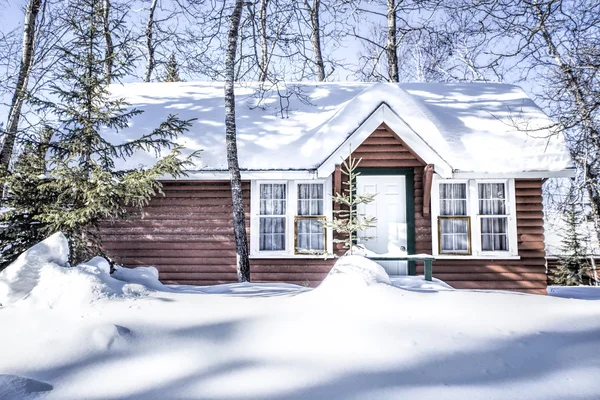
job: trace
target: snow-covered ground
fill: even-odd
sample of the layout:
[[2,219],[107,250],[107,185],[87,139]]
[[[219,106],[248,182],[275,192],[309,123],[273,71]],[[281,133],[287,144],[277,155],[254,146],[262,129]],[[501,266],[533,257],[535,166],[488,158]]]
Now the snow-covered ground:
[[600,300],[600,286],[548,286],[547,291],[550,296],[587,300]]
[[442,282],[425,283],[419,276],[392,282],[379,266],[359,256],[342,258],[321,286],[313,290],[286,284],[237,284],[208,287],[181,287],[160,285],[153,269],[120,270],[112,277],[107,274],[106,265],[97,259],[76,268],[64,268],[67,241],[57,234],[24,255],[18,262],[0,274],[0,321],[0,399],[165,399],[544,399],[600,399],[600,302],[511,293],[453,290]]

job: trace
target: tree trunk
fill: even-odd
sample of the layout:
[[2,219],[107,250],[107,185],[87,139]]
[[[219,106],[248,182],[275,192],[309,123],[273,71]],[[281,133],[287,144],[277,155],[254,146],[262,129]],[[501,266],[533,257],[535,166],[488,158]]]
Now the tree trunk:
[[313,0],[313,4],[311,8],[307,0],[305,0],[306,7],[310,13],[311,27],[311,39],[314,56],[314,61],[316,68],[317,81],[324,81],[326,80],[324,63],[322,55],[320,32],[320,20],[319,16],[321,0]]
[[104,0],[103,10],[103,28],[106,45],[105,54],[105,72],[106,80],[107,84],[111,84],[112,77],[112,73],[114,60],[114,50],[110,28],[109,20],[110,8],[110,0]]
[[259,17],[259,31],[261,47],[260,67],[259,82],[265,82],[267,78],[268,65],[269,61],[268,54],[267,31],[267,18],[268,6],[269,0],[261,0],[260,4]]
[[250,281],[250,267],[248,255],[248,249],[243,201],[242,185],[237,154],[235,108],[235,95],[234,91],[235,71],[235,64],[240,22],[243,8],[243,0],[236,0],[234,8],[231,16],[231,25],[229,30],[225,69],[225,110],[226,142],[228,166],[231,184],[231,188],[233,208],[233,220],[237,257],[237,273],[239,282],[246,282]]
[[22,107],[27,89],[29,75],[32,67],[33,61],[35,42],[35,24],[42,4],[42,0],[30,0],[27,5],[25,16],[21,62],[14,94],[12,101],[3,142],[0,151],[0,167],[8,168],[12,157],[20,120]]
[[387,11],[388,33],[386,49],[386,52],[388,64],[388,82],[399,82],[398,61],[397,52],[396,21],[396,13],[397,9],[396,0],[387,0]]
[[145,35],[146,35],[146,44],[148,55],[147,63],[146,67],[146,71],[144,79],[145,82],[150,82],[152,73],[154,69],[155,65],[155,60],[154,56],[155,50],[153,42],[154,15],[158,0],[152,0],[149,11],[148,18]]

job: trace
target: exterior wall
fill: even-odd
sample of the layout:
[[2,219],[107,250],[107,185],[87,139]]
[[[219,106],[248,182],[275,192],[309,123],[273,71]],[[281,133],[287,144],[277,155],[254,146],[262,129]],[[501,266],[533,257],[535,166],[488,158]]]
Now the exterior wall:
[[[164,182],[165,197],[156,197],[145,210],[142,217],[108,226],[103,231],[105,246],[116,261],[128,266],[153,265],[159,269],[163,283],[203,285],[236,282],[236,261],[232,222],[230,189],[228,182]],[[534,293],[545,293],[546,283],[541,180],[517,180],[515,184],[518,240],[520,260],[436,260],[433,265],[434,276],[457,288],[513,290]],[[353,156],[362,159],[360,167],[414,168],[415,253],[432,253],[431,241],[432,229],[430,217],[423,215],[423,172],[425,163],[410,151],[395,134],[383,125],[354,151]],[[335,259],[290,258],[282,259],[261,258],[251,260],[251,279],[256,282],[284,282],[315,286],[327,275]],[[335,172],[333,179],[334,191],[341,191],[344,176]],[[250,186],[247,181],[244,185],[246,212],[249,217]],[[423,274],[423,266],[418,264],[416,273]]]
[[[152,265],[158,268],[162,283],[204,285],[237,282],[235,244],[232,225],[232,210],[231,195],[229,183],[216,181],[194,182],[176,181],[178,182],[163,182],[164,197],[156,196],[145,209],[142,215],[129,221],[119,222],[103,228],[103,242],[108,252],[118,262],[128,266]],[[245,211],[249,214],[249,183],[245,182],[243,187],[245,198]]]
[[[517,226],[519,260],[436,260],[433,264],[433,275],[456,288],[465,289],[490,289],[509,290],[532,293],[546,294],[546,280],[542,199],[542,186],[543,180],[515,180],[516,200]],[[430,219],[421,219],[421,231],[424,237],[432,232]],[[423,270],[422,266],[417,266],[417,273],[422,274]],[[421,248],[425,253],[425,246]]]

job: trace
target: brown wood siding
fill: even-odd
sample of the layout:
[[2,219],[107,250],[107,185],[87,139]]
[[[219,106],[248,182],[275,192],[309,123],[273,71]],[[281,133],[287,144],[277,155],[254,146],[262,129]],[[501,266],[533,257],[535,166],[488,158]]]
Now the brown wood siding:
[[[141,214],[130,220],[116,223],[102,228],[103,242],[109,254],[118,262],[128,266],[152,265],[158,268],[161,282],[171,284],[185,284],[204,285],[235,282],[237,278],[236,271],[236,255],[232,224],[231,194],[229,183],[221,181],[195,182],[169,181],[163,183],[164,196],[155,197]],[[247,181],[243,185],[246,214],[249,212],[250,185]]]
[[[436,260],[433,265],[433,276],[458,289],[499,289],[542,294],[546,294],[546,280],[542,200],[542,180],[533,180],[517,179],[515,183],[518,248],[519,260]],[[424,218],[420,212],[422,205],[418,207],[416,198],[415,205],[415,217],[417,248],[417,252],[431,253],[431,235],[432,231],[430,218]],[[423,274],[423,266],[417,266],[417,274]]]

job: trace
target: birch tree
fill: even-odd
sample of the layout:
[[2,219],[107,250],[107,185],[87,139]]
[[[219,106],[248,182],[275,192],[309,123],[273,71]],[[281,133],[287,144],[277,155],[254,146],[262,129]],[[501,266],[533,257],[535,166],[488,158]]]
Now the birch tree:
[[[514,78],[537,83],[533,88],[537,102],[546,110],[556,123],[552,128],[566,137],[572,157],[578,168],[576,183],[589,200],[589,208],[600,240],[600,2],[581,0],[539,0],[499,1],[485,0],[476,5],[481,19],[481,29],[487,36],[492,62],[512,63]],[[530,132],[535,135],[540,133]]]
[[158,2],[158,0],[152,0],[148,12],[148,16],[145,33],[145,40],[147,55],[147,59],[145,72],[144,79],[145,82],[150,82],[155,65],[155,47],[156,45],[153,40],[155,25],[155,13]]
[[227,159],[231,185],[233,212],[233,220],[237,259],[237,274],[239,282],[250,282],[250,266],[248,254],[248,248],[243,200],[242,185],[238,159],[236,136],[235,101],[234,87],[235,83],[235,67],[240,23],[244,4],[243,0],[236,0],[231,14],[227,45],[225,68],[225,114]]
[[110,26],[110,18],[111,0],[103,0],[102,18],[103,20],[103,29],[105,41],[105,74],[108,85],[111,83],[112,72],[114,60],[114,50],[111,31]]
[[[411,14],[425,10],[424,5],[425,1],[380,0],[372,4],[365,2],[359,4],[356,10],[352,35],[362,43],[364,50],[359,57],[359,73],[362,79],[379,81],[396,82],[401,81],[398,50],[407,36],[411,33],[421,29],[421,24],[411,21]],[[366,20],[372,23],[362,23]]]
[[321,0],[312,0],[312,6],[308,0],[304,0],[305,7],[310,17],[310,31],[311,41],[314,57],[314,63],[317,81],[325,81],[326,77],[325,68],[322,52],[321,29],[320,13],[321,5]]
[[23,34],[22,51],[20,65],[16,85],[12,99],[7,124],[3,135],[2,144],[0,151],[0,168],[4,168],[8,169],[13,153],[18,131],[21,114],[27,91],[28,81],[34,58],[35,44],[36,22],[42,6],[42,0],[29,0],[26,7]]

